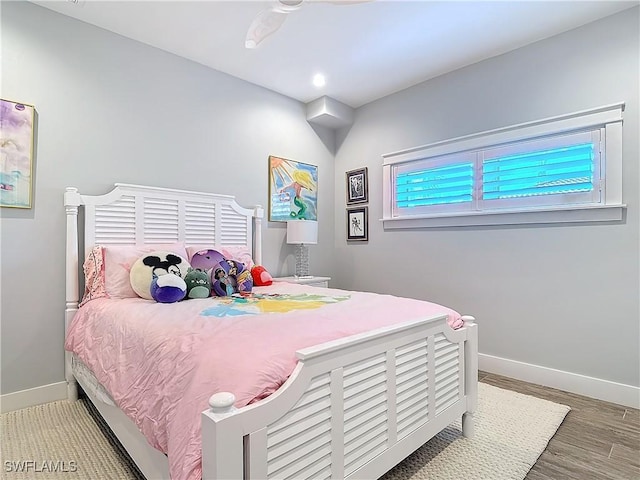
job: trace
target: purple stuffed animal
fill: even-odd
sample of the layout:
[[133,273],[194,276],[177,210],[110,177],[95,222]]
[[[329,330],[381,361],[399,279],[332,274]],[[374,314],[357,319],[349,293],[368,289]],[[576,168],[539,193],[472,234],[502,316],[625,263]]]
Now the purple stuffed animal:
[[190,264],[193,269],[199,269],[203,271],[210,271],[217,265],[222,263],[225,259],[223,255],[219,252],[212,249],[202,250],[195,253],[190,260]]

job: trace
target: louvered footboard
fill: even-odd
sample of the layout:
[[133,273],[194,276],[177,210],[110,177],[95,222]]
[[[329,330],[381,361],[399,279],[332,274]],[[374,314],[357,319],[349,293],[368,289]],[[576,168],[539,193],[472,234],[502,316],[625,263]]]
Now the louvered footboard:
[[473,435],[473,415],[477,402],[477,329],[472,317],[465,317],[465,327],[453,332],[443,316],[408,323],[346,338],[297,352],[299,363],[287,382],[273,395],[262,401],[240,409],[233,409],[234,395],[223,393],[211,397],[211,408],[202,414],[203,479],[265,479],[378,478],[451,423],[462,416],[464,436]]

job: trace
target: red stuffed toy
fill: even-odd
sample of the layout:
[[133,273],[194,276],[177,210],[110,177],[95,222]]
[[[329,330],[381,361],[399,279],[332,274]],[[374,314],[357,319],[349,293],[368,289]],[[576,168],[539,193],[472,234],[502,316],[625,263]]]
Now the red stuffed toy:
[[253,278],[253,282],[254,286],[268,286],[272,284],[273,280],[272,276],[269,274],[263,266],[254,266],[251,270],[251,274]]

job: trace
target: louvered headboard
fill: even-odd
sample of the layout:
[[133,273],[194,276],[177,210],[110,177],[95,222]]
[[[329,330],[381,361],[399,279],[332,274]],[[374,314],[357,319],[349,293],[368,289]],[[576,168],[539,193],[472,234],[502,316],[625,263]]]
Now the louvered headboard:
[[[250,209],[240,207],[232,196],[117,183],[111,192],[97,196],[80,194],[77,188],[67,187],[64,197],[67,217],[66,269],[67,285],[66,305],[67,311],[77,309],[79,297],[79,260],[78,243],[80,238],[84,239],[85,256],[94,245],[146,245],[184,242],[185,246],[198,245],[226,246],[245,245],[250,246],[255,264],[261,264],[261,220],[265,212],[260,205]],[[78,230],[78,208],[84,207],[84,232]]]

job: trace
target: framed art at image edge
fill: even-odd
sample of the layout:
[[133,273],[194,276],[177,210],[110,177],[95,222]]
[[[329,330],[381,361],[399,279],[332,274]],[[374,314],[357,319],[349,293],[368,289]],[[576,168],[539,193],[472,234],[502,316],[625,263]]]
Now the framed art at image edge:
[[268,209],[269,221],[278,221],[285,222],[291,220],[317,220],[318,167],[316,166],[271,155],[269,159],[269,202]]
[[346,185],[347,205],[366,203],[368,200],[368,171],[367,166],[359,169],[348,171],[346,173]]
[[32,177],[34,142],[34,128],[35,110],[34,106],[0,98],[0,207],[31,208],[32,190]]
[[347,209],[347,241],[368,241],[368,207],[359,207]]

